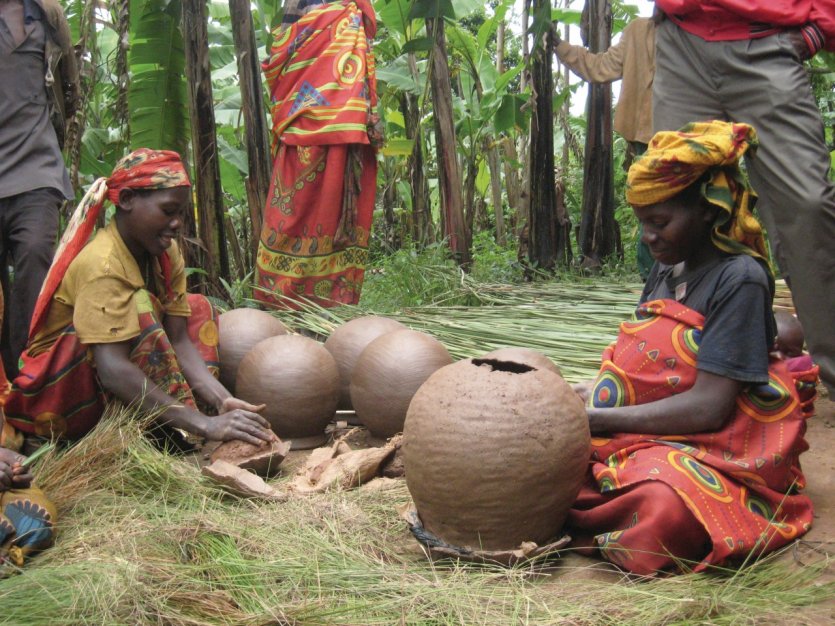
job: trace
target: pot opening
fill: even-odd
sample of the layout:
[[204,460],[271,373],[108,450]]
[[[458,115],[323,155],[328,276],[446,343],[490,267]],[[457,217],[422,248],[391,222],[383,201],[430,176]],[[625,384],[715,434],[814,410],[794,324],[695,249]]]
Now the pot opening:
[[490,367],[492,371],[500,371],[519,374],[537,370],[534,367],[524,364],[509,361],[505,361],[494,359],[473,359],[472,362],[475,366],[479,367],[483,365],[486,365]]

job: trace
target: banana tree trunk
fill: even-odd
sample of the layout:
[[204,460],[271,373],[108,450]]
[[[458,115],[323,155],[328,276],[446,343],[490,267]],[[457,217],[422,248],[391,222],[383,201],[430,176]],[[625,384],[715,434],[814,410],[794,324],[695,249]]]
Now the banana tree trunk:
[[[412,195],[413,235],[414,240],[422,244],[432,243],[434,236],[429,195],[429,188],[425,173],[425,163],[423,149],[423,141],[421,132],[420,111],[417,97],[409,93],[403,93],[401,101],[401,109],[404,115],[406,136],[414,142],[412,153],[408,160],[409,177]],[[417,82],[418,70],[414,53],[409,53],[408,57],[409,65],[413,77]]]
[[210,68],[206,9],[204,0],[182,0],[182,21],[186,61],[186,68],[190,105],[189,109],[191,122],[198,220],[198,234],[203,250],[203,268],[208,274],[210,287],[218,289],[220,277],[230,282],[230,268],[225,239],[224,212],[217,145]]
[[[584,170],[583,201],[579,243],[583,257],[582,266],[595,270],[603,261],[617,251],[618,227],[614,217],[614,196],[612,146],[611,86],[607,84],[591,84],[587,104],[587,127]],[[611,7],[608,0],[588,0],[589,26],[589,44],[592,52],[602,52],[608,49],[611,43]]]
[[434,42],[431,54],[431,74],[430,78],[433,102],[441,209],[444,220],[445,233],[453,256],[460,266],[468,266],[470,262],[469,238],[463,210],[462,181],[457,159],[452,104],[450,74],[445,39],[443,18],[431,18],[426,20],[427,30]]
[[[81,158],[82,140],[87,121],[87,108],[89,100],[95,89],[97,76],[96,68],[98,64],[99,56],[96,34],[95,3],[87,3],[80,18],[80,38],[77,44],[81,87],[77,111],[68,125],[65,146],[65,150],[70,162],[70,179],[74,189],[80,189],[79,174]],[[129,25],[129,18],[125,17],[125,23]],[[127,125],[127,116],[124,120],[125,128]]]
[[496,143],[492,137],[487,137],[484,142],[484,149],[487,156],[487,161],[490,174],[491,200],[493,207],[495,226],[495,239],[498,245],[505,246],[506,240],[502,196],[500,160]]
[[255,260],[262,226],[262,213],[264,209],[269,186],[271,166],[268,134],[259,60],[250,6],[250,2],[243,0],[229,0],[233,37],[236,53],[241,93],[248,163],[248,175],[245,182],[249,209],[251,232],[249,253],[250,257],[248,266],[252,266]]
[[[552,39],[549,33],[534,44],[532,71],[533,103],[530,156],[529,259],[534,266],[546,270],[552,270],[559,264],[566,264],[568,260],[565,237],[558,219],[554,170],[553,133],[553,98],[554,86],[552,70]],[[544,7],[550,7],[550,0],[534,0],[534,8],[537,15],[541,15]]]

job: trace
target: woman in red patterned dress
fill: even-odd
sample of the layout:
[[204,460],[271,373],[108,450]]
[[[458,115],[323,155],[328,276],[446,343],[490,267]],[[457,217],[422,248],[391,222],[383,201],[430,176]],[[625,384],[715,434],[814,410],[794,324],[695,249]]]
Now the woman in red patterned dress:
[[370,41],[376,31],[375,13],[368,0],[297,0],[286,3],[284,22],[275,31],[271,57],[262,64],[271,95],[272,131],[274,161],[256,263],[256,298],[274,306],[294,307],[302,300],[323,306],[358,303],[363,282],[376,190],[376,166],[375,149],[381,137],[375,126],[376,84]]
[[756,132],[749,125],[714,122],[692,124],[676,132],[656,133],[646,154],[630,167],[626,195],[644,229],[644,239],[656,260],[633,321],[622,323],[619,338],[604,352],[602,367],[593,386],[577,390],[588,397],[590,426],[594,436],[588,479],[568,519],[577,545],[598,550],[605,558],[639,575],[673,569],[704,569],[710,565],[748,558],[779,548],[807,531],[812,521],[812,502],[800,492],[805,485],[797,457],[808,447],[804,439],[805,421],[793,379],[782,361],[768,357],[776,332],[772,310],[773,284],[761,229],[750,212],[751,193],[737,166],[742,153],[756,146]]

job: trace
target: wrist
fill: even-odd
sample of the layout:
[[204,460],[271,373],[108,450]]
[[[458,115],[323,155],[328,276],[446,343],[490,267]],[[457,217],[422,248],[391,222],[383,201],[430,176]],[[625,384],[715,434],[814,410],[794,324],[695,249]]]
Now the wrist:
[[233,397],[231,393],[224,389],[225,393],[217,394],[215,399],[214,406],[216,410],[219,414],[224,412],[224,406],[227,400]]
[[163,414],[160,421],[176,428],[179,428],[197,436],[206,438],[207,426],[206,416],[197,410],[183,405],[172,405]]
[[810,58],[816,55],[825,45],[826,41],[825,37],[819,27],[814,22],[810,22],[800,27],[800,32],[809,50]]

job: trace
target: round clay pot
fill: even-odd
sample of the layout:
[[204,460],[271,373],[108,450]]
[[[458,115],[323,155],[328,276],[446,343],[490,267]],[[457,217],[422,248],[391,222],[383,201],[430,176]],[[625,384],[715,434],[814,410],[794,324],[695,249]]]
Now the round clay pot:
[[438,369],[452,363],[452,359],[444,346],[436,339],[424,333],[411,330],[400,330],[385,334],[372,341],[359,356],[351,376],[350,393],[353,406],[359,418],[375,437],[386,438],[402,431],[409,404],[418,388]]
[[402,445],[407,484],[424,527],[451,545],[486,550],[508,550],[518,548],[524,541],[543,545],[557,537],[582,484],[589,459],[590,439],[588,420],[583,403],[561,376],[545,369],[535,369],[520,363],[468,358],[435,372],[415,394],[406,419]]
[[241,361],[236,379],[237,397],[253,404],[267,404],[262,413],[270,422],[273,430],[280,438],[291,441],[291,449],[306,449],[324,444],[326,440],[324,430],[335,414],[339,395],[339,376],[336,364],[329,352],[317,341],[298,335],[280,335],[263,340],[254,346]]
[[561,370],[551,359],[539,351],[528,348],[520,347],[505,347],[490,352],[479,358],[484,359],[492,359],[523,364],[539,369],[545,369],[561,376]]
[[386,333],[406,329],[404,325],[392,319],[378,316],[367,316],[354,319],[336,328],[324,343],[324,347],[329,351],[336,361],[339,370],[341,387],[339,409],[348,410],[353,408],[350,396],[350,382],[353,369],[361,353],[373,340]]
[[286,334],[288,330],[286,326],[272,315],[264,311],[248,308],[242,308],[228,311],[220,315],[218,320],[219,326],[220,381],[231,393],[236,394],[235,385],[238,367],[245,354],[260,341],[273,336]]

